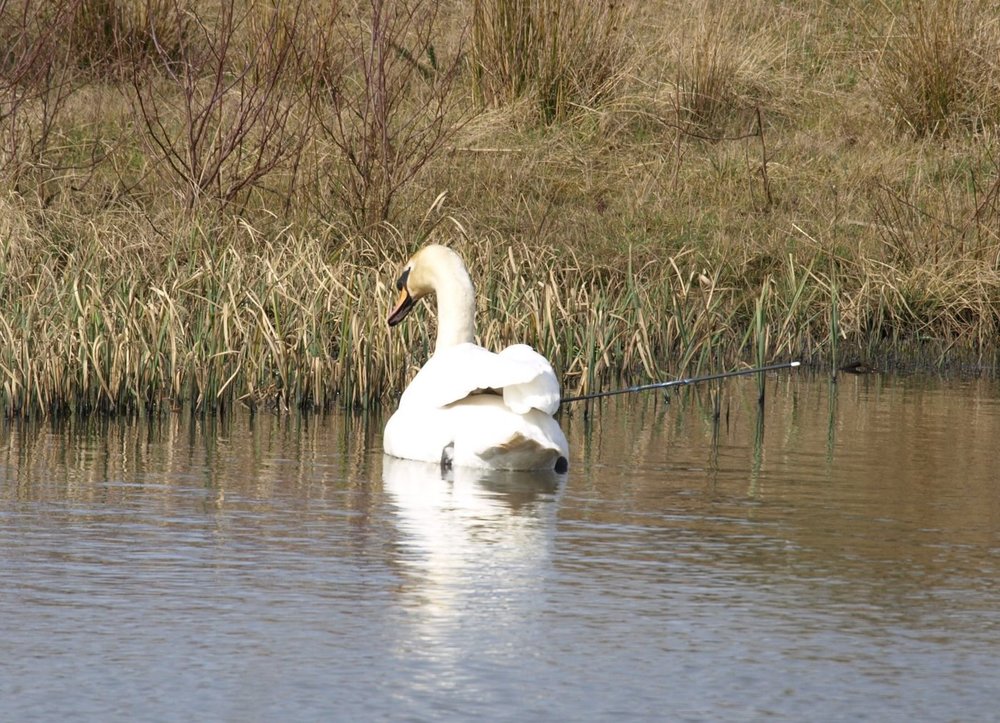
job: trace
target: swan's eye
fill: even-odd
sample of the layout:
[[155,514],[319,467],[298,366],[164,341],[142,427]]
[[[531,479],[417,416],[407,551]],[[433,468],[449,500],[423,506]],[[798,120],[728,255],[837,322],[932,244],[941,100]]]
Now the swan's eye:
[[403,271],[396,283],[396,287],[398,291],[402,291],[406,284],[410,271],[409,267]]

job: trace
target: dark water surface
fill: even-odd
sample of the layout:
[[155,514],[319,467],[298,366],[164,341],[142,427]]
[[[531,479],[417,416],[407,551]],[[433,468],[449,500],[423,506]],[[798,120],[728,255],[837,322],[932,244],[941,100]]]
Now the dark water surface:
[[712,424],[712,387],[663,402],[650,394],[562,418],[572,445],[571,471],[565,478],[459,474],[444,481],[434,467],[382,459],[379,419],[241,416],[223,422],[170,417],[156,422],[7,426],[0,451],[0,720],[752,720],[997,720],[1000,716],[1000,388],[996,383],[847,377],[834,390],[824,381],[786,375],[771,385],[762,426],[753,381],[733,380],[721,387],[720,425]]

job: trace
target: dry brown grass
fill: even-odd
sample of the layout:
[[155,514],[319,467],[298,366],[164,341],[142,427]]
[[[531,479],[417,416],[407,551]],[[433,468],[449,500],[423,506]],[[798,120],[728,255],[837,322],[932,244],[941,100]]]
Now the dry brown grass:
[[[478,28],[467,5],[426,0],[378,7],[427,9],[395,37],[353,32],[371,21],[372,4],[348,3],[341,18],[307,2],[247,15],[224,63],[203,65],[184,86],[185,57],[133,42],[129,54],[77,56],[34,21],[10,24],[15,0],[0,0],[0,19],[21,33],[0,67],[0,175],[0,379],[6,415],[56,410],[121,410],[189,405],[207,410],[239,403],[278,408],[373,405],[397,393],[432,348],[433,324],[410,323],[390,336],[382,321],[399,262],[428,238],[453,244],[466,256],[481,292],[480,336],[491,347],[525,339],[551,357],[570,392],[590,391],[615,380],[639,381],[779,356],[832,364],[860,356],[878,364],[992,367],[1000,328],[1000,124],[995,108],[997,27],[995,2],[859,4],[845,11],[829,3],[675,2],[622,6],[558,3],[561,8],[592,8],[595,33],[539,34],[531,63],[512,70],[499,41],[515,28],[495,25],[498,11],[537,12],[545,3],[481,3]],[[395,69],[381,85],[353,51],[331,56],[330,43],[348,33],[374,44]],[[553,77],[540,61],[552,55],[552,37],[562,38],[555,64],[591,73],[590,81],[555,72],[566,84],[554,95],[539,92]],[[269,165],[264,121],[275,108],[283,125],[280,159]],[[198,138],[184,132],[185,97],[213,119]],[[199,17],[196,48],[211,46],[210,17]],[[139,58],[128,84],[97,68],[120,68]],[[275,105],[252,105],[262,83],[273,83]],[[571,59],[588,47],[581,37],[597,42],[590,69]],[[145,117],[136,109],[140,97],[164,111]],[[247,134],[232,136],[241,107]],[[379,87],[398,94],[388,107]]]
[[632,67],[633,59],[626,29],[633,19],[630,4],[614,0],[475,0],[472,5],[472,40],[470,50],[474,93],[482,104],[504,106],[526,97],[532,112],[545,123],[563,121],[580,110],[593,108],[615,94]]
[[982,0],[967,0],[960,2],[945,0],[907,0],[890,13],[878,64],[875,86],[880,99],[902,127],[918,135],[942,135],[959,127],[974,130],[996,125],[1000,120],[1000,4]]

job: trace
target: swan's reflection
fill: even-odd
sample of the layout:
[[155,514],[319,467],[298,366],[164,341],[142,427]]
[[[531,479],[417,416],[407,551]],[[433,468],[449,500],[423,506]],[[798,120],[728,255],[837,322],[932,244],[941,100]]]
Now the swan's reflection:
[[414,614],[420,644],[438,643],[438,656],[445,650],[474,642],[443,638],[461,629],[474,635],[485,632],[475,622],[481,619],[492,626],[517,625],[517,620],[541,605],[539,593],[548,570],[561,477],[553,473],[497,472],[456,468],[443,475],[439,466],[384,456],[383,461],[383,484],[394,504],[400,535],[398,558],[407,580],[400,590],[404,606]]

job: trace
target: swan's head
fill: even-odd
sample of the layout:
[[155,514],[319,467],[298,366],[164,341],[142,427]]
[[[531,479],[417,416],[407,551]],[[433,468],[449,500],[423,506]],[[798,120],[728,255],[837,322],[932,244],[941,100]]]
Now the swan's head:
[[404,319],[420,298],[435,293],[442,294],[454,289],[468,290],[470,297],[472,289],[467,270],[461,258],[455,251],[441,245],[430,245],[423,248],[412,256],[404,266],[396,282],[397,300],[387,319],[389,327],[394,326]]

